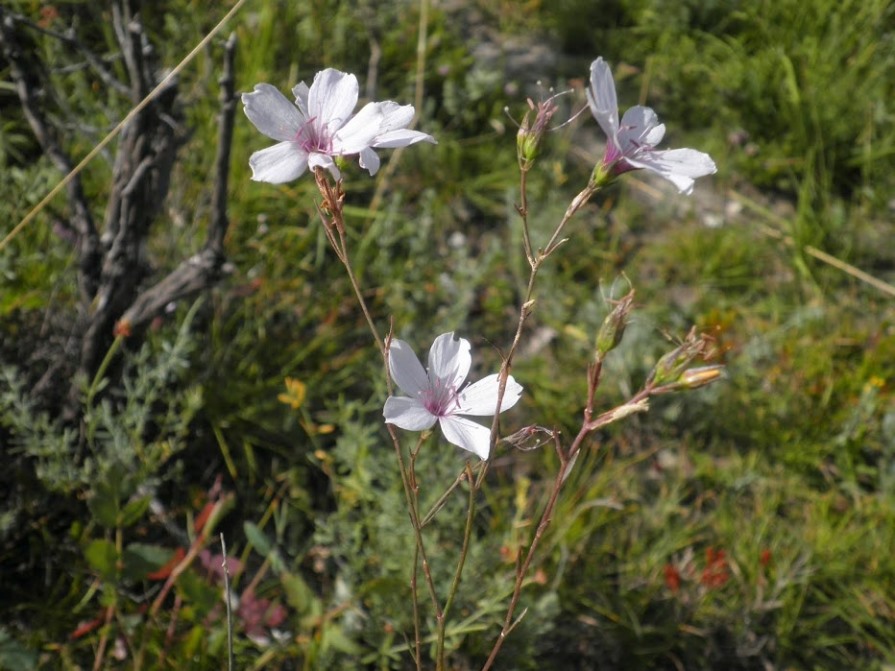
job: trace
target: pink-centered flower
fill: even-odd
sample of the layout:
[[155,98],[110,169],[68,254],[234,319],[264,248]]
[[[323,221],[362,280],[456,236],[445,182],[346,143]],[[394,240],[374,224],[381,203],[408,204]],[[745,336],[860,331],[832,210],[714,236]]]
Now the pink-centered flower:
[[608,178],[631,170],[645,169],[655,173],[672,182],[681,193],[691,194],[695,178],[715,173],[717,168],[708,154],[691,149],[657,150],[656,145],[664,138],[665,126],[659,123],[657,116],[651,108],[638,105],[627,110],[619,123],[616,90],[609,66],[599,57],[591,64],[591,85],[586,94],[591,111],[607,137],[607,147],[601,163],[597,168],[597,178]]
[[[456,340],[451,332],[437,337],[429,351],[427,372],[406,342],[396,339],[391,342],[389,353],[389,368],[394,381],[407,396],[390,396],[385,403],[383,414],[386,422],[411,431],[425,431],[438,422],[445,437],[449,442],[475,454],[485,461],[489,457],[491,429],[462,416],[493,416],[497,408],[499,375],[492,374],[462,389],[471,365],[470,343],[462,338]],[[520,398],[522,387],[510,376],[507,383],[499,412],[510,409]]]
[[253,153],[250,159],[253,180],[274,183],[284,183],[300,177],[306,170],[320,167],[329,171],[335,179],[340,179],[340,172],[333,158],[358,154],[360,165],[374,175],[381,163],[374,149],[403,147],[422,141],[435,143],[433,136],[406,128],[415,113],[412,105],[400,105],[391,101],[367,103],[357,114],[353,114],[358,98],[358,83],[355,76],[330,68],[317,73],[309,88],[303,81],[292,89],[295,99],[294,105],[274,87],[265,83],[255,85],[254,92],[241,95],[245,113],[260,132],[279,142],[271,147]]

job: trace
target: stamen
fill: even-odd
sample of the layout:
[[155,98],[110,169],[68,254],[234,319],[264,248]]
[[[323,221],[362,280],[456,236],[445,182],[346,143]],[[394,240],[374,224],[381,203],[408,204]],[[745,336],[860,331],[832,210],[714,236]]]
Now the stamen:
[[454,386],[445,384],[444,380],[436,379],[428,388],[420,392],[422,405],[433,415],[437,417],[444,417],[452,414],[459,405],[458,395]]
[[332,141],[327,132],[326,127],[318,128],[315,123],[317,117],[312,117],[305,122],[296,134],[295,142],[300,146],[302,150],[308,153],[317,152],[329,154],[332,153]]

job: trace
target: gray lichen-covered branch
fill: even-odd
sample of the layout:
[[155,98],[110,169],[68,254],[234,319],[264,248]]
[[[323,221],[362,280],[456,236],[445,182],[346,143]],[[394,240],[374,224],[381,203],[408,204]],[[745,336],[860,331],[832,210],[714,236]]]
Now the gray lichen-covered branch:
[[229,223],[227,212],[227,199],[230,158],[236,103],[234,92],[234,61],[236,46],[236,35],[231,35],[225,46],[224,70],[219,82],[221,87],[217,154],[215,164],[216,179],[212,202],[212,211],[205,245],[201,251],[187,259],[159,282],[139,295],[129,308],[125,311],[119,323],[122,330],[129,331],[140,328],[161,312],[172,302],[189,297],[209,288],[221,278],[226,269],[226,258],[224,254],[224,242]]
[[145,288],[152,271],[146,248],[150,233],[162,210],[168,192],[177,151],[185,136],[179,117],[176,79],[157,89],[164,76],[142,21],[140,0],[110,0],[111,24],[109,50],[118,52],[116,67],[105,68],[105,59],[72,29],[62,34],[44,28],[29,19],[0,7],[0,46],[25,117],[41,149],[59,171],[67,176],[74,164],[65,143],[70,139],[53,125],[57,85],[37,46],[37,40],[56,40],[64,49],[80,55],[103,82],[115,81],[110,90],[124,98],[124,105],[133,110],[152,92],[151,102],[132,115],[117,139],[102,227],[96,225],[94,215],[102,206],[89,200],[78,174],[67,183],[67,207],[61,228],[75,234],[80,299],[67,343],[34,386],[33,395],[40,405],[60,408],[69,420],[79,416],[83,383],[95,375],[116,334],[132,334],[138,342],[138,332],[170,303],[205,291],[223,276],[225,269],[224,242],[228,226],[227,205],[228,176],[235,107],[234,88],[235,36],[227,42],[221,86],[220,130],[211,216],[205,245],[151,287]]
[[[0,49],[9,66],[10,75],[25,117],[43,152],[63,175],[69,173],[73,165],[44,109],[43,94],[49,84],[43,63],[26,49],[17,28],[21,25],[15,16],[0,6]],[[66,191],[70,212],[67,227],[77,234],[79,266],[79,288],[82,302],[89,303],[95,295],[98,286],[101,253],[99,235],[80,179],[77,175],[67,183]]]

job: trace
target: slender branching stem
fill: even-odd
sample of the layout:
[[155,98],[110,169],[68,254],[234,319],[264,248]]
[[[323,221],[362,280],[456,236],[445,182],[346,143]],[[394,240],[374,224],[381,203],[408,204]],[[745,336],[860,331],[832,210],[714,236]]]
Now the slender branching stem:
[[[388,343],[381,338],[351,265],[342,205],[344,196],[340,182],[332,183],[324,170],[317,168],[314,172],[316,183],[323,198],[318,210],[327,239],[346,271],[356,299],[361,309],[376,346],[383,358],[388,389],[392,392],[392,382],[389,373],[389,354]],[[411,574],[417,666],[421,667],[420,617],[417,602],[418,565],[422,565],[424,578],[437,622],[442,626],[443,615],[431,571],[422,534],[422,525],[419,514],[418,497],[414,465],[423,441],[423,435],[410,455],[409,463],[405,460],[400,441],[394,426],[387,423],[387,428],[393,444],[415,541],[414,563]]]
[[[524,298],[520,307],[516,330],[510,348],[504,357],[499,376],[498,396],[491,434],[491,450],[495,448],[498,436],[499,420],[499,412],[505,394],[507,381],[511,370],[513,358],[520,342],[525,324],[534,307],[533,298],[537,276],[542,263],[564,242],[559,237],[566,225],[599,189],[593,182],[589,182],[585,188],[573,198],[544,249],[535,254],[530,253],[530,240],[524,243],[527,248],[531,270]],[[523,238],[528,236],[527,209],[523,218]],[[524,190],[520,199],[522,203],[528,203]],[[521,189],[526,189],[526,180],[522,178],[520,184]]]
[[385,424],[390,435],[395,450],[409,514],[415,537],[416,546],[423,569],[424,576],[437,621],[440,621],[443,617],[428,560],[422,535],[422,526],[420,522],[416,499],[409,469],[405,462],[400,443],[394,425]]
[[520,169],[520,202],[516,209],[522,222],[522,233],[524,252],[531,268],[535,265],[535,260],[530,237],[530,229],[528,219],[527,182],[528,169],[524,167]]
[[476,488],[471,466],[467,460],[465,469],[466,479],[469,486],[466,522],[465,526],[462,546],[452,582],[446,598],[443,613],[443,618],[438,622],[436,655],[438,668],[445,668],[444,654],[447,616],[458,590],[469,548],[476,508]]
[[521,594],[525,579],[542,538],[550,523],[561,491],[576,461],[584,442],[593,431],[632,412],[642,412],[648,408],[646,401],[658,389],[650,384],[646,385],[626,402],[592,419],[594,396],[600,381],[602,366],[602,359],[598,357],[588,370],[588,399],[579,431],[567,451],[563,450],[557,433],[554,438],[556,450],[560,460],[560,466],[554,479],[550,497],[543,511],[534,535],[527,549],[523,560],[517,564],[515,581],[512,594],[501,631],[482,670],[486,671],[491,668],[506,638],[519,621],[513,619]]
[[332,184],[323,169],[318,167],[314,171],[315,180],[323,198],[323,202],[318,209],[328,241],[345,269],[354,293],[377,347],[385,360],[386,358],[385,345],[374,322],[351,264],[348,252],[347,238],[342,205],[344,196],[341,186],[341,181]]
[[[499,415],[514,356],[518,348],[526,322],[534,307],[533,298],[536,281],[541,264],[565,241],[560,237],[568,222],[589,200],[600,188],[591,181],[573,198],[544,248],[534,254],[529,235],[525,170],[521,170],[520,183],[520,204],[518,210],[523,222],[523,246],[531,268],[524,299],[520,307],[516,330],[510,347],[504,357],[499,376],[498,396],[491,435],[491,449],[495,449],[498,439]],[[554,438],[561,463],[554,480],[552,491],[544,510],[534,536],[525,553],[524,559],[517,566],[515,584],[502,629],[482,670],[491,668],[505,639],[514,626],[513,617],[518,604],[525,578],[541,539],[551,520],[562,487],[567,477],[584,437],[588,432],[589,414],[574,442],[575,448],[566,455],[560,446],[558,433]],[[594,389],[589,389],[588,408],[592,407]],[[595,375],[591,372],[589,381],[599,380],[598,370]]]
[[347,248],[344,231],[340,230],[340,243],[342,251],[341,259],[346,271],[355,294],[371,333],[375,340],[380,351],[384,353],[384,342],[381,338],[362,293],[357,279],[348,258]]
[[231,593],[229,564],[227,556],[226,540],[222,531],[220,537],[222,552],[222,567],[224,576],[225,588],[225,601],[226,607],[227,629],[228,671],[233,671],[234,654],[233,643],[233,624],[231,606]]
[[412,652],[416,665],[417,671],[422,671],[421,626],[418,599],[418,577],[419,555],[419,546],[415,544],[414,548],[410,584],[411,590],[412,606],[414,629],[414,647]]
[[467,475],[468,467],[468,463],[432,506],[430,510],[423,518],[421,523],[424,528],[430,523],[441,509],[449,498],[452,492],[465,480],[469,481],[472,485],[473,481],[469,479]]
[[[525,551],[524,559],[517,566],[515,583],[513,591],[501,631],[482,670],[486,671],[491,668],[506,638],[516,624],[513,619],[519,600],[524,581],[544,533],[549,525],[565,479],[566,465],[570,460],[562,453],[558,435],[555,439],[557,444],[557,452],[560,456],[561,463],[554,480],[551,494],[542,514],[534,535],[529,546]],[[585,431],[582,426],[580,437]]]
[[541,262],[551,255],[564,241],[560,236],[566,225],[580,208],[587,203],[594,194],[601,188],[591,181],[587,185],[581,192],[575,196],[569,205],[562,219],[544,248],[539,255],[539,262]]

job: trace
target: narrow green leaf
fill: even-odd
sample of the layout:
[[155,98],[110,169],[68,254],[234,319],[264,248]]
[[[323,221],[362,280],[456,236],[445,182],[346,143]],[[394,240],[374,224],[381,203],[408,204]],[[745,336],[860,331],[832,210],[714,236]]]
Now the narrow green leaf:
[[244,529],[246,536],[249,541],[255,548],[259,555],[265,558],[269,556],[272,550],[272,546],[263,531],[253,523],[248,521],[244,523]]
[[146,496],[132,500],[125,506],[121,512],[120,520],[120,524],[125,527],[132,526],[142,519],[146,512],[151,502],[151,497]]

